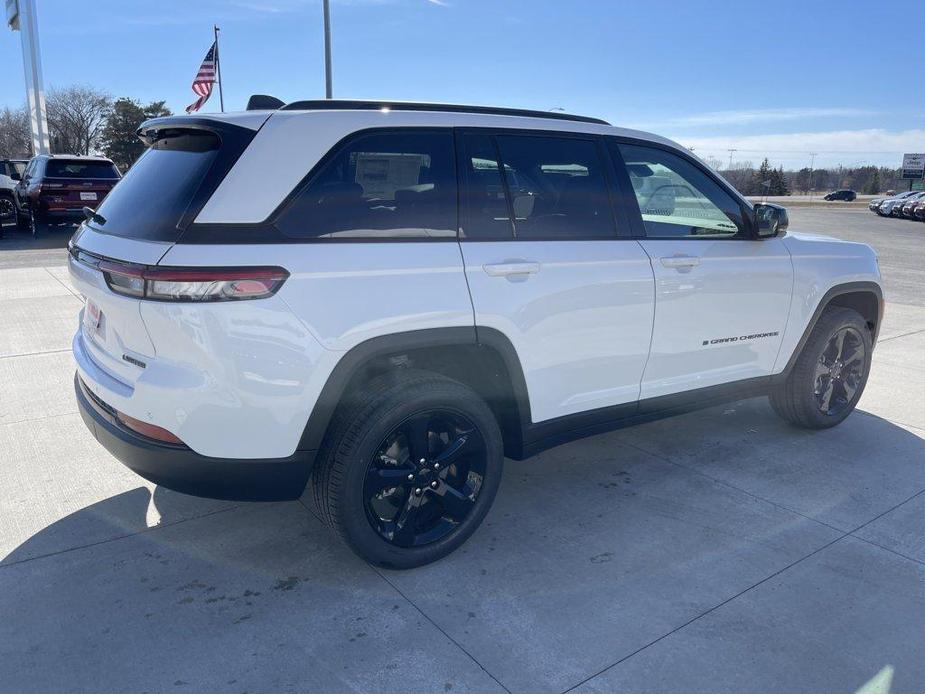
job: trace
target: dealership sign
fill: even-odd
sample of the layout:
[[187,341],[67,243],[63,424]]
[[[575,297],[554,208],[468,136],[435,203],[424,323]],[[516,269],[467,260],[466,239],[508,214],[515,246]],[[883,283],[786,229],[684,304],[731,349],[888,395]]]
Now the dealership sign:
[[908,153],[903,155],[902,172],[901,179],[922,179],[925,172],[925,154],[919,153]]

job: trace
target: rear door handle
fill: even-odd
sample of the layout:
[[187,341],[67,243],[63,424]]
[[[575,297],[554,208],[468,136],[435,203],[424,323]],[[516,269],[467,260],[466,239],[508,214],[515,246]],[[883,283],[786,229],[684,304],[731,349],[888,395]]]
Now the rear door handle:
[[490,276],[496,277],[501,276],[537,274],[540,269],[540,264],[536,262],[520,261],[507,261],[509,262],[482,264],[483,271]]
[[674,256],[664,257],[660,258],[660,261],[663,266],[667,268],[674,268],[678,269],[683,268],[689,268],[697,266],[700,264],[700,258],[695,256],[683,255],[676,255]]

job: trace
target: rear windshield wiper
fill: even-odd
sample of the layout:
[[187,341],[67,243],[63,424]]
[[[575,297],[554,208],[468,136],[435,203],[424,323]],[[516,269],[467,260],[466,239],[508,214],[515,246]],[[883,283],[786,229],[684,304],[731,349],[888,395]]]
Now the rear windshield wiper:
[[84,206],[82,209],[84,215],[87,221],[91,221],[96,223],[100,225],[104,225],[107,221],[104,217],[88,206]]

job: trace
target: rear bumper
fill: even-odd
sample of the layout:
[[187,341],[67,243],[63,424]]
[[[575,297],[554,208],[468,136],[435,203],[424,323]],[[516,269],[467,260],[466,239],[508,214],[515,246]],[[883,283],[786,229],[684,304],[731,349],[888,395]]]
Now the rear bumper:
[[296,499],[302,494],[308,479],[314,459],[315,451],[298,451],[290,457],[274,459],[228,459],[203,456],[186,447],[160,443],[136,434],[121,425],[115,417],[113,410],[89,392],[79,376],[75,374],[75,390],[80,413],[85,423],[100,444],[128,468],[151,482],[172,490],[197,496],[220,499],[266,501]]
[[83,221],[85,217],[82,206],[75,208],[52,208],[41,211],[45,218],[50,221],[72,221],[76,222]]

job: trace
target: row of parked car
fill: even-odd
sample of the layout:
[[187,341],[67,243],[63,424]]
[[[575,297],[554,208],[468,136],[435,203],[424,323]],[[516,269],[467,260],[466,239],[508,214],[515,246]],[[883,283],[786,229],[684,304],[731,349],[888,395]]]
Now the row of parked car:
[[881,216],[896,217],[925,221],[925,191],[909,191],[890,197],[872,199],[869,204],[869,209]]
[[[29,160],[13,159],[0,160],[0,222],[16,221],[17,228],[37,236],[40,230],[52,224],[80,222],[84,217],[84,207],[95,208],[122,177],[112,160],[102,157],[55,154],[36,156]],[[0,225],[0,238],[4,230]]]

